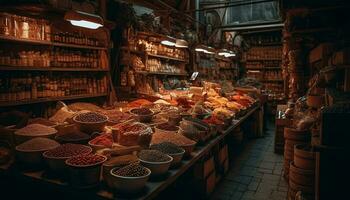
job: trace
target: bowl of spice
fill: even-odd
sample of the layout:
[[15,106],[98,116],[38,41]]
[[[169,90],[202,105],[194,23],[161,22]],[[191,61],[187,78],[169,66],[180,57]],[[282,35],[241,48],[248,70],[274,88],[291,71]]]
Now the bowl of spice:
[[63,144],[66,143],[85,144],[89,141],[90,137],[91,136],[87,134],[82,132],[81,131],[76,129],[75,131],[62,134],[60,134],[56,135],[55,140]]
[[185,150],[177,145],[173,143],[169,142],[164,142],[160,143],[152,145],[150,149],[160,151],[172,157],[173,159],[172,163],[171,164],[172,167],[178,166],[181,162],[182,159],[185,152]]
[[49,168],[53,171],[56,172],[63,172],[67,169],[65,162],[68,159],[75,156],[89,154],[92,152],[92,148],[88,146],[79,144],[67,143],[53,149],[43,152],[43,156],[47,163]]
[[137,162],[135,162],[121,168],[119,167],[114,168],[110,171],[112,183],[113,188],[117,190],[117,192],[125,193],[134,194],[142,190],[145,186],[151,174],[151,170],[141,165]]
[[89,146],[92,147],[93,151],[95,152],[101,149],[108,148],[112,148],[113,142],[112,133],[104,133],[96,137],[88,142]]
[[84,132],[90,134],[94,132],[99,132],[103,131],[104,128],[107,123],[108,119],[108,117],[99,113],[95,112],[87,112],[85,113],[81,113],[77,115],[73,118],[73,120],[79,129]]
[[39,165],[43,163],[43,158],[42,154],[46,151],[57,147],[61,144],[51,139],[39,137],[35,138],[31,139],[15,147],[16,153],[17,158],[20,163],[29,164],[27,165],[35,166]]
[[140,122],[147,123],[151,122],[154,114],[154,112],[148,108],[135,108],[130,110],[130,113],[136,117]]
[[45,125],[39,124],[31,124],[17,130],[14,134],[15,136],[15,140],[17,144],[20,144],[28,140],[32,139],[36,137],[53,138],[57,132],[57,130],[56,129]]
[[101,167],[103,163],[107,160],[107,157],[102,155],[94,154],[85,154],[83,155],[75,156],[70,158],[65,161],[66,165],[69,167],[70,177],[70,183],[71,183],[73,187],[82,188],[95,187],[100,181]]
[[171,124],[169,123],[164,123],[157,125],[155,128],[155,132],[167,133],[171,134],[176,133],[179,131],[179,127]]
[[138,155],[141,165],[142,165],[150,169],[151,171],[151,176],[157,176],[164,175],[168,170],[173,160],[174,159],[170,156],[165,154],[160,151],[156,150],[141,150]]
[[120,168],[135,162],[138,162],[138,158],[136,155],[132,154],[128,154],[126,155],[118,156],[109,158],[106,162],[103,163],[102,168],[102,174],[103,178],[109,187],[113,187],[113,180],[110,173],[111,169],[119,167]]

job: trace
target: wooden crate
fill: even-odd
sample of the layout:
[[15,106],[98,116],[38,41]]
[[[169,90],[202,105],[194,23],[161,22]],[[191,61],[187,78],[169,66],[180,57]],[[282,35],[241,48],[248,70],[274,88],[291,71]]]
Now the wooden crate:
[[195,163],[194,170],[194,177],[193,184],[197,193],[201,199],[208,198],[213,191],[217,182],[216,173],[214,158],[213,156],[209,156],[204,159],[196,164]]
[[204,179],[208,177],[212,172],[215,172],[215,169],[214,158],[211,156],[206,159],[204,159],[195,164],[194,169],[194,177],[197,179]]

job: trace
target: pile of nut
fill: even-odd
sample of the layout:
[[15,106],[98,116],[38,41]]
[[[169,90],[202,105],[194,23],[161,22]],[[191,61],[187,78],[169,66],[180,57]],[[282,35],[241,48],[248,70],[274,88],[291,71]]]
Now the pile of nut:
[[134,162],[136,163],[132,163],[124,167],[114,170],[112,173],[119,176],[130,177],[138,177],[147,175],[148,172],[146,168],[139,164],[140,163]]
[[83,122],[102,122],[107,120],[107,117],[104,115],[94,112],[89,112],[85,113],[82,113],[78,115],[77,116],[75,119],[76,121]]

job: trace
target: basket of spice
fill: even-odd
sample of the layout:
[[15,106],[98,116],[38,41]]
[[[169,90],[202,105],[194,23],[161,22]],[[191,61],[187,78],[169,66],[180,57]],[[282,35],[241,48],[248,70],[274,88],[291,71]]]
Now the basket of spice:
[[110,172],[111,176],[111,180],[113,188],[117,190],[117,192],[132,194],[134,194],[142,190],[145,186],[151,174],[151,170],[141,165],[137,162],[135,162],[121,168],[119,167],[113,168]]
[[76,156],[70,158],[65,161],[66,165],[69,166],[70,176],[70,183],[75,187],[82,188],[93,187],[97,185],[100,181],[101,167],[103,163],[107,160],[107,157],[102,155],[92,154],[85,154],[83,155]]
[[53,171],[56,172],[64,172],[66,168],[66,166],[65,161],[70,158],[76,156],[87,154],[89,154],[92,152],[92,148],[88,146],[79,144],[66,143],[53,149],[43,152],[43,156],[47,163],[49,168]]
[[173,143],[169,142],[163,142],[161,143],[155,144],[151,146],[152,151],[153,150],[157,150],[170,156],[174,159],[173,160],[171,164],[172,167],[178,166],[181,162],[182,159],[185,152],[185,150],[177,145]]
[[148,108],[133,108],[135,109],[131,109],[130,112],[133,115],[141,122],[147,123],[151,122],[154,114],[154,112]]
[[116,140],[115,138],[117,138],[117,140],[120,145],[127,146],[141,145],[146,147],[149,146],[152,136],[152,129],[148,126],[142,123],[137,122],[133,122],[131,123],[127,123],[120,126],[116,126],[112,127],[113,139]]
[[99,132],[103,131],[104,128],[107,123],[108,119],[108,117],[99,113],[95,112],[87,112],[85,113],[81,113],[77,115],[73,118],[73,120],[79,129],[84,132],[90,134],[94,132]]
[[176,133],[179,131],[179,127],[171,124],[169,123],[164,123],[157,125],[155,128],[155,132],[167,133],[171,134]]
[[45,151],[58,147],[60,144],[53,140],[47,138],[37,137],[36,137],[21,144],[15,147],[16,151],[16,155],[19,162],[29,165],[33,166],[37,166],[43,163],[43,159],[42,155]]
[[156,176],[160,176],[165,174],[168,170],[173,160],[174,159],[170,156],[165,154],[160,151],[156,150],[141,150],[138,155],[141,165],[145,166],[151,170],[151,176],[155,177]]
[[39,124],[31,124],[17,130],[14,134],[15,136],[15,140],[17,144],[20,144],[28,140],[32,139],[36,137],[53,138],[57,132],[57,130],[56,129],[45,125]]

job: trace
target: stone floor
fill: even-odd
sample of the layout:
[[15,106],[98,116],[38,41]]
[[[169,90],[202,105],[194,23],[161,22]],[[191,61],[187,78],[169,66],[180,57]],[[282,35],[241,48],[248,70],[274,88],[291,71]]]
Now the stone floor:
[[226,200],[285,200],[287,196],[287,192],[288,188],[287,183],[284,179],[282,174],[283,164],[283,156],[274,153],[274,128],[273,124],[269,124],[264,136],[264,137],[247,141],[243,146],[241,151],[235,156],[231,160],[230,170],[226,176],[217,186],[213,194],[211,199]]

